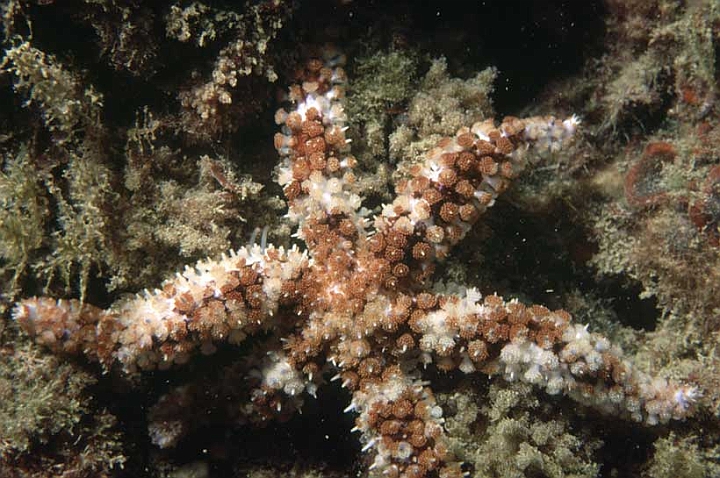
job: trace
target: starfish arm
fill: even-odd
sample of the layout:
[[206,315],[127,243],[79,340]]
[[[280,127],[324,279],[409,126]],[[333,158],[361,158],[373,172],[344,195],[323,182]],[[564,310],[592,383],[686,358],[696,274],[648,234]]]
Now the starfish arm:
[[159,290],[145,292],[105,310],[73,300],[69,301],[40,298],[25,299],[16,305],[13,315],[19,325],[39,343],[59,352],[73,354],[84,353],[92,359],[100,360],[108,370],[115,361],[127,372],[168,367],[186,362],[194,352],[213,353],[216,344],[224,342],[239,343],[249,334],[277,326],[277,311],[281,304],[288,305],[294,302],[298,293],[298,282],[308,263],[306,255],[295,248],[287,250],[270,246],[263,250],[255,246],[234,251],[217,261],[205,260],[166,281]]
[[283,188],[289,204],[288,217],[299,225],[297,236],[306,240],[307,229],[312,229],[317,224],[335,223],[349,233],[357,229],[363,232],[366,212],[360,208],[363,199],[351,190],[355,179],[352,169],[357,162],[350,152],[350,140],[345,137],[347,119],[343,105],[345,94],[346,75],[343,69],[344,57],[331,48],[325,48],[322,52],[322,59],[316,58],[307,62],[301,74],[302,83],[290,87],[288,97],[293,106],[289,112],[284,109],[278,110],[275,116],[276,122],[282,129],[275,136],[275,146],[282,160],[278,168],[278,182]]
[[451,478],[464,476],[459,463],[448,449],[443,424],[443,410],[436,402],[431,389],[414,375],[406,373],[396,364],[385,368],[382,376],[362,380],[347,410],[358,412],[354,430],[362,434],[363,450],[376,453],[369,469],[375,476],[425,476],[435,472],[444,477]]
[[314,396],[321,378],[319,373],[312,377],[305,377],[289,363],[276,337],[271,337],[242,358],[189,382],[172,388],[166,393],[150,408],[147,416],[148,424],[148,434],[154,444],[161,448],[173,448],[186,436],[199,429],[215,426],[239,425],[249,423],[261,426],[269,421],[287,422],[301,408],[307,395]]
[[[526,306],[515,300],[507,302],[494,294],[481,299],[476,289],[468,289],[464,295],[443,295],[422,297],[422,307],[412,312],[408,324],[412,338],[420,352],[419,363],[434,363],[443,370],[459,369],[466,373],[481,371],[489,375],[501,375],[508,381],[518,380],[544,388],[550,394],[564,393],[573,399],[610,415],[621,416],[650,424],[665,423],[672,419],[683,419],[693,411],[693,403],[700,393],[695,387],[648,375],[634,367],[604,336],[588,332],[587,327],[573,322],[570,314],[562,310],[552,311],[540,305]],[[397,344],[394,354],[408,353]]]
[[[402,272],[414,283],[424,283],[434,271],[434,261],[445,259],[455,244],[462,240],[482,214],[495,203],[496,198],[507,189],[513,179],[538,156],[559,150],[571,140],[579,122],[574,116],[563,121],[552,116],[523,118],[506,117],[498,126],[492,119],[459,129],[455,136],[442,139],[436,147],[427,152],[424,159],[411,169],[411,178],[396,185],[396,197],[392,203],[385,206],[380,215],[375,218],[376,242],[382,245],[382,253],[387,260],[398,263],[404,260],[411,266]],[[406,282],[402,277],[396,277],[396,283]]]

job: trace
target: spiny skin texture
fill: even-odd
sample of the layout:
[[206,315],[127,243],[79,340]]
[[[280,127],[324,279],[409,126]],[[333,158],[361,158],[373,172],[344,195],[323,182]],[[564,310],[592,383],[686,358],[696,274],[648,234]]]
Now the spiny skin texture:
[[[199,351],[209,355],[220,342],[240,343],[249,335],[266,332],[245,361],[227,368],[222,392],[241,404],[231,412],[237,420],[261,422],[273,418],[285,418],[302,404],[303,394],[315,395],[324,373],[329,372],[354,394],[347,410],[357,412],[356,427],[366,450],[374,454],[369,470],[385,477],[463,476],[460,465],[449,451],[443,427],[443,410],[436,404],[430,384],[420,378],[423,366],[432,364],[444,371],[480,372],[535,384],[551,394],[563,393],[603,412],[653,424],[686,417],[697,393],[694,388],[645,375],[632,367],[608,340],[573,322],[568,312],[481,295],[476,289],[458,287],[455,293],[436,293],[429,287],[436,263],[447,255],[535,155],[558,150],[570,141],[579,123],[575,116],[562,121],[553,117],[505,118],[498,126],[492,119],[461,128],[454,137],[443,138],[411,171],[411,177],[396,184],[396,198],[372,218],[354,189],[354,163],[345,133],[343,56],[326,49],[322,57],[310,60],[288,96],[295,108],[275,114],[281,129],[273,141],[282,158],[278,177],[289,203],[288,216],[298,224],[297,237],[304,241],[308,250],[256,246],[235,251],[217,261],[203,261],[164,283],[161,288],[102,310],[86,304],[42,298],[24,300],[15,307],[15,319],[36,341],[58,352],[84,354],[110,368],[117,365],[129,373],[181,365]],[[194,425],[181,415],[195,406],[197,390],[183,386],[162,398],[151,412],[151,435],[155,444],[170,448]]]

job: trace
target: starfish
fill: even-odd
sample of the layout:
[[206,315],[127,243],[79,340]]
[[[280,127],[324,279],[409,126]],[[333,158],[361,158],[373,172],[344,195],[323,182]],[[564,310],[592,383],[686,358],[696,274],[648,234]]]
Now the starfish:
[[[456,290],[440,292],[430,286],[436,263],[445,257],[535,156],[558,150],[571,141],[580,123],[575,116],[562,120],[551,116],[483,121],[460,129],[455,136],[442,139],[395,187],[395,199],[375,214],[362,207],[362,199],[355,191],[354,160],[346,134],[344,56],[330,49],[306,63],[300,84],[292,86],[287,97],[294,108],[278,110],[276,120],[281,129],[273,141],[282,159],[277,175],[289,204],[288,217],[297,224],[296,238],[306,244],[306,250],[262,244],[240,248],[216,260],[203,260],[163,283],[160,288],[117,303],[105,310],[77,301],[31,298],[17,303],[13,317],[39,343],[58,353],[83,354],[108,369],[119,368],[128,374],[183,365],[199,353],[212,354],[220,343],[239,344],[254,336],[254,348],[243,361],[226,368],[223,380],[241,406],[234,408],[235,418],[258,422],[286,417],[301,406],[304,395],[315,395],[328,373],[353,393],[346,411],[357,413],[355,428],[366,452],[372,453],[370,472],[390,477],[464,476],[459,462],[449,451],[443,425],[443,410],[435,401],[430,383],[422,379],[423,368],[431,364],[443,371],[479,372],[534,384],[550,394],[561,394],[606,413],[652,424],[687,417],[699,392],[694,387],[639,372],[607,339],[574,322],[567,312],[479,293],[477,289],[457,286]],[[194,391],[186,385],[163,397],[151,412],[151,437],[161,447],[173,446],[189,428]]]

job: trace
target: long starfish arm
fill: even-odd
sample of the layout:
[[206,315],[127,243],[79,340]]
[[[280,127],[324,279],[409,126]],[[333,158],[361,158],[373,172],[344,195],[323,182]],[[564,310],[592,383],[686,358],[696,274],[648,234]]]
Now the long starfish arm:
[[[573,399],[610,415],[623,416],[650,424],[685,418],[693,411],[693,404],[700,394],[696,387],[649,375],[633,366],[623,355],[621,351],[600,334],[588,332],[587,327],[573,322],[570,314],[562,310],[552,311],[540,305],[526,306],[515,300],[507,301],[493,294],[482,299],[474,288],[461,295],[439,295],[423,294],[416,303],[420,305],[407,322],[420,354],[420,363],[434,363],[443,370],[459,369],[467,373],[478,371],[492,375],[499,374],[509,381],[518,380],[544,388],[550,394],[564,393]],[[394,352],[404,354],[403,349]]]
[[164,282],[161,289],[145,292],[105,310],[73,300],[69,301],[44,298],[25,299],[16,305],[13,315],[21,327],[39,343],[59,352],[73,354],[84,353],[90,358],[100,360],[107,369],[116,361],[127,373],[143,369],[165,368],[186,362],[194,352],[212,353],[217,343],[225,342],[238,343],[249,334],[276,326],[275,320],[280,304],[289,304],[296,300],[297,283],[308,262],[306,255],[295,248],[287,250],[270,246],[265,249],[255,246],[233,252],[216,261],[205,260]]

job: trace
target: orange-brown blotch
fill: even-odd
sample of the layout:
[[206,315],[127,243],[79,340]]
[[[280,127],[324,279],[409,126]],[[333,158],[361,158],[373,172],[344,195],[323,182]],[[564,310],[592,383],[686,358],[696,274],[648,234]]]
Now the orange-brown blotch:
[[496,141],[496,145],[498,152],[504,155],[508,155],[512,153],[514,149],[512,142],[505,136],[500,136]]
[[404,252],[402,249],[395,247],[389,246],[385,249],[384,258],[392,263],[398,262],[404,259]]
[[466,172],[472,170],[476,163],[475,156],[469,152],[465,151],[460,153],[456,162],[457,166],[461,171]]
[[400,399],[393,404],[392,410],[392,414],[399,419],[403,419],[407,417],[413,413],[413,404],[409,400],[405,399]]
[[401,431],[402,427],[402,422],[398,420],[391,419],[389,420],[385,420],[380,426],[380,433],[383,435],[396,435]]
[[443,196],[441,192],[434,188],[428,188],[423,192],[422,196],[427,202],[431,206],[437,203],[441,200]]
[[399,337],[396,341],[396,347],[402,352],[407,350],[411,350],[415,348],[415,341],[411,334],[405,333]]
[[454,169],[448,168],[442,170],[438,176],[438,181],[442,186],[447,187],[452,187],[456,183],[457,179],[457,174]]
[[341,234],[346,237],[352,237],[356,234],[357,230],[355,225],[352,220],[346,218],[341,220],[338,229]]
[[392,271],[393,275],[399,278],[403,278],[407,276],[409,273],[409,268],[406,264],[402,263],[398,263],[393,267]]
[[320,113],[315,107],[311,107],[306,110],[305,115],[307,120],[309,121],[313,121],[320,118]]
[[360,379],[357,373],[349,371],[341,373],[341,379],[343,384],[347,389],[352,390],[356,390],[358,387]]
[[309,155],[309,165],[312,170],[321,171],[326,167],[327,163],[324,152],[315,152]]
[[464,149],[470,149],[474,145],[475,139],[474,135],[468,132],[466,132],[457,136],[456,139],[458,145]]
[[448,168],[453,168],[458,157],[458,153],[443,153],[440,158],[440,163],[443,167]]
[[482,140],[478,140],[476,144],[477,155],[483,157],[481,156],[485,156],[495,153],[495,147],[492,143]]
[[459,206],[453,202],[447,201],[442,204],[439,214],[442,220],[448,223],[452,223],[456,221],[458,216],[459,210]]
[[484,175],[492,176],[498,173],[498,165],[495,161],[491,156],[483,156],[480,160],[478,166],[479,171]]
[[420,241],[413,245],[412,252],[411,252],[413,259],[423,261],[431,258],[432,247],[426,242]]
[[473,340],[468,343],[468,354],[471,360],[477,363],[485,361],[489,357],[487,346],[484,341],[480,340]]
[[309,177],[312,170],[309,161],[305,157],[301,157],[292,162],[292,167],[293,179],[300,181],[304,181]]
[[327,171],[331,173],[333,173],[337,172],[340,168],[340,162],[338,158],[334,156],[331,156],[327,158]]
[[305,153],[309,155],[316,152],[324,152],[326,149],[326,144],[323,138],[318,136],[318,137],[311,138],[304,142]]
[[401,232],[394,228],[387,233],[385,238],[389,246],[397,248],[404,248],[407,244],[407,238],[405,234]]
[[298,181],[293,181],[287,185],[283,190],[286,197],[290,201],[292,201],[300,196],[302,192],[302,187]]
[[324,133],[325,129],[320,121],[314,120],[316,121],[307,121],[303,122],[302,127],[302,133],[305,134],[311,138],[319,136]]

